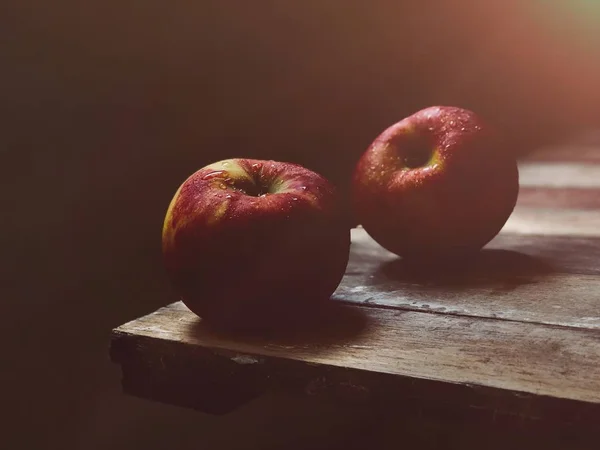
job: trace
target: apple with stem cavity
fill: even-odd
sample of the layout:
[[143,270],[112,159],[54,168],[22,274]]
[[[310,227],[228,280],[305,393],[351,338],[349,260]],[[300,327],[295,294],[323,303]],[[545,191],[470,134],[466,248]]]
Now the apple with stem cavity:
[[235,158],[210,164],[194,173],[179,187],[170,204],[164,222],[162,236],[163,255],[168,276],[185,305],[193,312],[217,328],[256,330],[276,328],[295,324],[329,298],[341,281],[348,262],[350,243],[350,228],[341,210],[336,188],[323,176],[295,163]]
[[418,260],[443,260],[479,250],[499,232],[513,211],[519,190],[517,159],[501,145],[498,137],[484,121],[473,112],[462,108],[446,106],[434,106],[419,111],[384,130],[372,143],[357,162],[352,182],[352,201],[357,220],[375,241],[388,250],[403,257]]

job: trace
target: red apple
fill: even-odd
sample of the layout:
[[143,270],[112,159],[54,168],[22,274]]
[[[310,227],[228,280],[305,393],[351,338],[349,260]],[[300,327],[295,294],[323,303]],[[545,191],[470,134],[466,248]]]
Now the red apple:
[[165,217],[162,236],[162,248],[167,272],[174,287],[190,310],[217,327],[232,329],[249,329],[274,328],[297,321],[301,315],[320,303],[329,299],[341,280],[348,262],[350,242],[350,229],[342,214],[335,188],[326,178],[297,164],[247,159],[229,159],[210,164],[191,175],[179,188],[171,202]]
[[450,257],[479,250],[501,230],[514,208],[519,190],[517,160],[500,145],[497,136],[474,112],[456,107],[436,106],[421,110],[389,127],[378,136],[361,157],[356,166],[352,183],[352,198],[356,217],[372,238],[385,248],[402,257],[427,260]]

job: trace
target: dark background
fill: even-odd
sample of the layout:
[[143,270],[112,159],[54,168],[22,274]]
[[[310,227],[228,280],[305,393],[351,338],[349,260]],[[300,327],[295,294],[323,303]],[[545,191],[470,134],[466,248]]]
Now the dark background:
[[267,448],[290,441],[312,449],[330,426],[337,430],[337,438],[365,423],[367,413],[337,409],[327,404],[316,410],[304,399],[265,398],[227,417],[216,417],[121,396],[119,370],[107,360],[109,329],[175,300],[164,276],[159,253],[160,232],[166,207],[177,186],[193,171],[217,159],[234,156],[293,160],[325,174],[343,188],[354,161],[381,130],[418,109],[438,103],[473,108],[505,132],[512,142],[507,149],[521,155],[538,146],[559,143],[587,127],[600,125],[600,14],[592,1],[359,1],[349,0],[157,1],[8,0],[0,5],[2,200],[3,308],[0,388],[3,412],[0,447],[81,449],[136,448]]

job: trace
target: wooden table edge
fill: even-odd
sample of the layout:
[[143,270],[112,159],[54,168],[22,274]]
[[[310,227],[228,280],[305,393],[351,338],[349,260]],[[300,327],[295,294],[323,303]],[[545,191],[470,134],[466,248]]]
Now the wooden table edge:
[[[323,396],[348,404],[362,404],[367,403],[379,405],[407,402],[411,404],[415,402],[428,408],[436,408],[440,405],[484,415],[494,422],[499,417],[520,422],[524,420],[549,420],[566,424],[587,426],[600,420],[600,402],[568,397],[553,396],[524,390],[506,389],[475,382],[463,382],[371,371],[328,364],[310,363],[297,359],[266,355],[256,351],[241,351],[221,346],[194,344],[163,338],[137,334],[126,329],[134,320],[113,329],[110,335],[110,360],[122,367],[122,384],[124,392],[139,397],[216,414],[229,412],[270,390],[294,391],[304,395]],[[199,365],[191,372],[205,373],[209,386],[194,393],[198,387],[195,380],[186,379],[185,370],[177,367],[182,361]],[[344,308],[357,308],[373,312],[376,308],[345,303]],[[525,323],[533,327],[557,328],[553,325]],[[436,314],[421,311],[414,314]],[[179,386],[182,390],[177,389],[173,392],[172,386]],[[189,354],[178,361],[182,353]],[[223,378],[223,373],[229,373],[229,378]],[[154,349],[149,352],[148,343]],[[156,351],[156,345],[164,351]]]

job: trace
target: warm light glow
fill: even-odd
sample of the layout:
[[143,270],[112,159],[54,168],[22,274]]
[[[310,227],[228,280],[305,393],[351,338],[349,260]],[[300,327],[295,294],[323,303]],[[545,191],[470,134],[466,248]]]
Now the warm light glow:
[[600,39],[600,1],[596,0],[538,0],[536,8],[538,12],[546,16],[545,19],[549,20],[551,26],[557,27],[557,31],[568,32],[571,38],[588,40],[590,38]]

